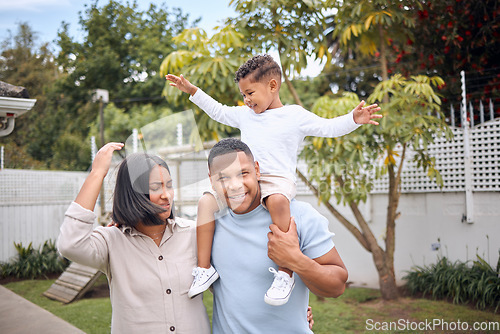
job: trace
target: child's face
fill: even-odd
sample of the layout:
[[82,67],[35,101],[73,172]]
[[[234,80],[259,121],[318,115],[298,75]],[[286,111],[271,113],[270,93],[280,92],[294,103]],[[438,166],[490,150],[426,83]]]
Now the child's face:
[[279,101],[278,94],[279,89],[275,79],[265,80],[258,82],[251,80],[251,76],[244,77],[238,82],[239,88],[244,100],[245,105],[252,109],[257,115],[269,109],[277,108],[282,106]]

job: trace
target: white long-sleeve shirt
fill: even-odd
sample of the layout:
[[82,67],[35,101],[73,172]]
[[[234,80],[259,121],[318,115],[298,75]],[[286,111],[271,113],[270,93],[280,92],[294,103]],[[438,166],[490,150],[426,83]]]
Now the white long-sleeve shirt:
[[198,88],[195,94],[188,98],[216,121],[226,125],[238,128],[241,132],[241,140],[249,146],[255,159],[259,164],[261,173],[285,177],[295,182],[296,178],[295,174],[297,162],[298,149],[306,136],[329,137],[338,137],[349,133],[360,127],[354,121],[352,113],[330,119],[322,118],[297,105],[287,105],[279,108],[269,109],[259,115],[247,106],[239,106],[233,107],[222,105]]
[[111,333],[167,333],[210,334],[210,326],[208,316],[200,295],[190,299],[187,294],[192,282],[192,271],[196,266],[196,223],[182,218],[169,219],[167,228],[158,247],[151,238],[131,227],[93,227],[96,215],[73,201],[66,212],[58,240],[58,248],[62,255],[75,262],[99,269],[107,275],[110,288],[110,296],[112,307],[112,316]]

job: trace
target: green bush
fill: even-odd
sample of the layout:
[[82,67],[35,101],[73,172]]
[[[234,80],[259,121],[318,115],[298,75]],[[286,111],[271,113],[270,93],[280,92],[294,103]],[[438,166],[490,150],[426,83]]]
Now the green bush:
[[29,244],[27,248],[23,247],[22,243],[13,243],[18,253],[15,259],[9,262],[0,264],[0,271],[1,277],[8,277],[12,276],[17,278],[28,279],[40,278],[42,277],[47,278],[47,275],[51,274],[55,274],[63,272],[69,263],[58,254],[55,244],[51,239],[42,245],[39,250],[33,248],[32,243]]
[[494,308],[496,313],[500,307],[500,256],[498,261],[496,270],[477,254],[477,260],[472,262],[463,262],[457,261],[453,263],[449,261],[446,257],[440,258],[437,263],[427,266],[422,267],[418,266],[411,271],[409,271],[403,279],[407,281],[406,286],[412,294],[422,293],[424,296],[430,295],[435,299],[451,299],[455,304],[466,303],[474,303],[478,309]]

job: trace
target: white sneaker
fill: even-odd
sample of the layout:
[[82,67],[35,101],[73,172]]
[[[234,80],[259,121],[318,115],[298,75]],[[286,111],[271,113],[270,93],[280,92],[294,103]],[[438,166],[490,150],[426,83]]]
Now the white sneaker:
[[267,304],[275,306],[286,304],[288,301],[295,284],[293,273],[291,278],[288,273],[281,271],[276,271],[273,267],[269,267],[269,271],[274,274],[275,278],[271,286],[265,295],[264,299]]
[[188,298],[192,298],[203,292],[209,288],[212,284],[214,282],[219,278],[219,275],[212,265],[209,269],[200,267],[194,268],[192,274],[195,277],[188,293]]

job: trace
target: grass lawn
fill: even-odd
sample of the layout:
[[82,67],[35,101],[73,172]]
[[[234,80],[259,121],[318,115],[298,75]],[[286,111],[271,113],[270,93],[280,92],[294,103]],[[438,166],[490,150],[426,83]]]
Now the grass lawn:
[[[402,333],[404,324],[408,330],[412,326],[424,326],[426,321],[432,324],[433,321],[447,322],[449,327],[434,327],[435,332],[459,332],[451,327],[456,325],[459,320],[461,324],[466,323],[470,326],[469,330],[461,332],[472,332],[473,322],[485,322],[484,327],[489,322],[496,322],[496,327],[500,322],[500,314],[477,310],[465,305],[454,305],[447,302],[405,297],[397,301],[385,302],[381,300],[379,292],[375,290],[360,288],[348,288],[342,297],[335,299],[329,299],[319,302],[315,296],[311,296],[310,303],[313,309],[315,323],[313,329],[315,333],[356,333],[375,332],[392,333]],[[7,288],[74,325],[89,334],[108,333],[110,328],[111,308],[109,298],[86,298],[70,304],[64,305],[59,302],[50,300],[42,295],[55,280],[28,280],[26,281],[13,282],[3,285]],[[209,313],[212,314],[212,293],[206,292],[204,296],[204,301]],[[497,330],[481,330],[476,333],[498,333],[498,326]],[[427,331],[414,328],[405,332],[419,333]],[[395,330],[389,330],[390,322],[393,322],[392,326],[399,325]],[[99,284],[106,284],[105,277]]]

